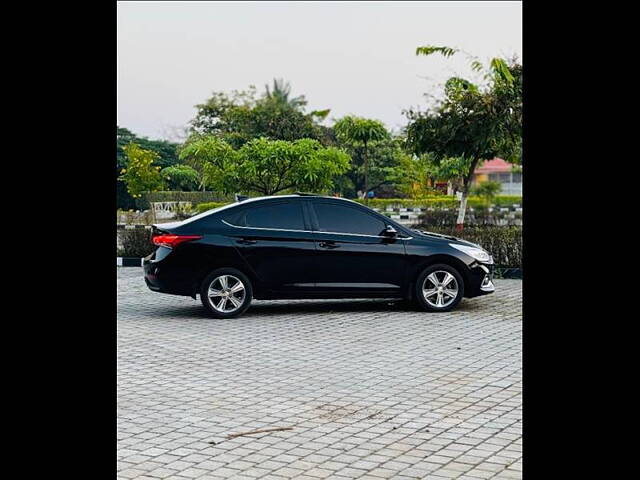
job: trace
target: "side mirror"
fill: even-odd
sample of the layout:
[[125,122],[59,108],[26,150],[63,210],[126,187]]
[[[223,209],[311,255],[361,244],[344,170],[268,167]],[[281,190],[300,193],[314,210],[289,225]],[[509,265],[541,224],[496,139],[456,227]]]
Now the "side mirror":
[[397,231],[393,226],[389,225],[387,225],[384,230],[383,229],[382,235],[388,237],[393,237],[397,236]]

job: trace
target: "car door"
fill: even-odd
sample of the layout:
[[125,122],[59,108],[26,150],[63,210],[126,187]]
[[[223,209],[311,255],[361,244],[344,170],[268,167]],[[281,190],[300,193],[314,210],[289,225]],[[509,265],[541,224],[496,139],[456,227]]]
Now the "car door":
[[341,201],[334,201],[317,199],[310,203],[317,253],[314,268],[316,288],[328,292],[339,292],[353,294],[379,294],[386,293],[395,294],[404,289],[407,267],[407,260],[404,243],[400,237],[392,238],[381,235],[387,224],[384,219],[369,212],[364,208]]
[[264,292],[284,295],[312,289],[313,284],[309,274],[315,254],[315,246],[313,234],[305,221],[301,201],[296,199],[262,202],[257,205],[249,205],[232,214],[224,220],[230,227],[228,235],[259,281]]

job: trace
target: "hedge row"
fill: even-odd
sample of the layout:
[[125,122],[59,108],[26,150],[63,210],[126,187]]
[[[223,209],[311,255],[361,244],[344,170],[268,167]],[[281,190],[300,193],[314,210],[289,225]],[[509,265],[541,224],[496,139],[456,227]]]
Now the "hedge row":
[[122,247],[118,249],[117,256],[126,257],[145,257],[154,251],[156,247],[151,242],[152,229],[142,228],[138,228],[134,229],[125,229],[118,232],[118,234]]
[[[138,210],[144,210],[149,209],[152,202],[187,201],[197,206],[199,211],[204,211],[234,201],[231,197],[216,192],[202,191],[187,192],[179,191],[144,192],[141,197],[135,201]],[[458,208],[459,202],[455,196],[439,195],[420,199],[387,198],[383,199],[377,198],[366,200],[360,199],[354,200],[373,208],[399,207],[420,208],[427,208],[431,207],[442,208]],[[495,197],[492,203],[498,207],[516,204],[522,204],[522,197],[504,195]],[[469,196],[468,207],[481,207],[485,205],[485,200],[479,197]],[[213,203],[214,207],[204,206]]]
[[[150,209],[150,202],[188,201],[195,205],[210,203],[217,203],[221,204],[233,201],[231,197],[216,192],[202,191],[185,192],[181,191],[160,191],[158,192],[146,192],[136,201],[138,210]],[[450,208],[459,206],[459,202],[455,196],[439,195],[417,199],[389,198],[377,198],[366,200],[360,199],[354,200],[373,208],[382,208],[399,206],[404,207],[437,207]],[[492,203],[497,206],[509,206],[515,204],[522,204],[522,196],[500,195],[495,197]],[[468,200],[468,206],[476,208],[485,205],[485,200],[479,197],[470,196]]]
[[232,202],[211,202],[203,203],[196,205],[196,210],[199,214],[205,211],[223,206],[228,204]]
[[[491,212],[485,207],[474,207],[473,211],[467,210],[464,221],[466,225],[498,225],[517,224],[516,220],[522,221],[522,212],[502,212],[495,210]],[[424,211],[419,217],[419,221],[421,225],[431,227],[454,227],[456,223],[458,214],[457,209],[435,209]]]
[[[455,196],[439,195],[441,196],[426,197],[423,199],[404,199],[400,198],[378,199],[374,198],[367,201],[363,199],[357,199],[356,201],[372,208],[401,207],[424,208],[434,207],[445,208],[454,208],[459,206],[459,201]],[[496,206],[510,206],[516,204],[522,205],[522,196],[503,195],[494,197],[492,203]],[[468,207],[481,207],[485,205],[485,199],[474,196],[469,196],[467,204]]]
[[[485,226],[479,227],[466,226],[462,232],[455,231],[455,227],[439,227],[429,226],[422,229],[432,232],[449,235],[464,239],[480,245],[492,254],[496,267],[505,268],[522,268],[522,227],[505,227]],[[118,256],[133,257],[144,257],[151,253],[155,248],[151,243],[151,231],[147,229],[125,229],[120,232],[122,247],[118,252]]]
[[501,227],[484,225],[486,226],[465,226],[462,231],[456,231],[454,227],[422,226],[413,227],[414,229],[421,230],[448,235],[464,239],[481,246],[485,249],[493,256],[495,265],[501,268],[522,268],[522,227],[515,226]]
[[[429,197],[420,200],[404,199],[372,199],[367,202],[361,199],[355,200],[359,203],[364,204],[371,208],[379,208],[384,210],[387,207],[427,208],[431,207],[440,209],[445,208],[455,209],[459,206],[459,202],[454,196],[441,196]],[[499,196],[494,199],[493,204],[498,207],[510,206],[515,204],[522,205],[522,196]],[[230,199],[225,201],[213,201],[202,203],[196,205],[196,210],[200,213],[210,209],[231,203]],[[485,200],[478,197],[469,197],[468,206],[477,209],[482,209],[486,207]],[[454,216],[458,214],[453,213]]]
[[221,194],[217,192],[203,191],[160,191],[156,192],[149,192],[143,193],[141,197],[135,201],[139,210],[145,210],[150,208],[150,203],[153,202],[188,201],[195,205],[207,202],[227,202],[232,201],[230,197]]

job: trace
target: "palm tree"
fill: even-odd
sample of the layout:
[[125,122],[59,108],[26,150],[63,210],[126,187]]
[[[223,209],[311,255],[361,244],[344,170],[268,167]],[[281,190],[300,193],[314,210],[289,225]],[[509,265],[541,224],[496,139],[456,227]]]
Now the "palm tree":
[[291,92],[291,88],[290,84],[282,79],[273,79],[273,86],[271,90],[268,84],[265,85],[267,98],[274,100],[279,104],[288,106],[294,109],[298,110],[305,106],[308,103],[303,95],[291,98],[289,98]]
[[349,143],[362,145],[363,149],[364,179],[364,196],[367,200],[369,187],[368,180],[368,159],[367,150],[370,143],[382,140],[388,137],[388,133],[383,123],[377,120],[363,118],[352,116],[346,116],[335,123],[334,129],[338,138],[343,141]]

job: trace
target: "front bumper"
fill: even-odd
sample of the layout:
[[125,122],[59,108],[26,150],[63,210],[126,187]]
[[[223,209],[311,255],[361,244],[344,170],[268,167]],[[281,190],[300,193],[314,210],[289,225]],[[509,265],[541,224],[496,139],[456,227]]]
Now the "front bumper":
[[495,286],[493,283],[492,275],[493,274],[488,271],[487,272],[481,283],[480,288],[480,290],[484,293],[491,293],[495,291]]
[[495,286],[493,282],[494,268],[494,264],[487,264],[476,262],[470,266],[469,288],[465,295],[466,297],[472,297],[489,294],[495,292]]

